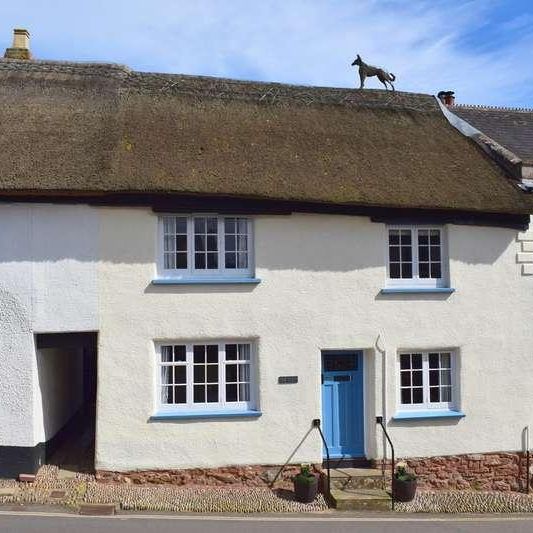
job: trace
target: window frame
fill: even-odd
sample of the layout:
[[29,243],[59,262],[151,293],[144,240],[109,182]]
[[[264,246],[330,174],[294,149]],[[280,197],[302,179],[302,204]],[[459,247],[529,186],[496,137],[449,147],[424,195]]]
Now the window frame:
[[[254,256],[254,227],[253,220],[250,216],[210,213],[160,213],[158,219],[157,242],[157,279],[195,280],[210,279],[242,279],[253,278],[255,269]],[[187,240],[187,268],[181,269],[165,269],[164,222],[165,217],[186,218]],[[214,269],[195,269],[195,256],[196,250],[194,244],[195,238],[194,221],[198,218],[217,218],[217,246],[218,268]],[[225,268],[226,255],[225,242],[225,220],[230,218],[245,219],[247,223],[247,252],[248,268]]]
[[[226,411],[237,412],[255,411],[257,407],[258,384],[257,373],[257,360],[255,343],[249,339],[212,340],[199,339],[201,340],[178,340],[158,341],[154,342],[155,350],[155,393],[154,398],[155,410],[157,414],[218,412],[222,413]],[[212,402],[194,403],[193,399],[194,389],[194,358],[193,349],[195,345],[205,346],[210,345],[218,345],[218,402]],[[175,363],[171,365],[165,365],[162,361],[162,346],[176,346],[184,345],[186,349],[186,359],[184,365],[186,369],[186,403],[180,404],[167,404],[162,402],[161,395],[163,385],[161,367],[166,366],[174,366]],[[226,401],[226,365],[231,364],[239,364],[237,358],[236,363],[226,361],[226,352],[225,345],[229,344],[244,344],[249,346],[250,353],[249,400],[245,401],[230,402]]]
[[[386,287],[391,288],[424,288],[428,289],[435,288],[449,288],[449,263],[447,233],[445,226],[433,225],[416,225],[394,224],[396,225],[386,225]],[[419,278],[419,252],[418,235],[420,230],[438,230],[440,233],[440,254],[441,278]],[[408,278],[391,278],[390,271],[391,263],[389,238],[390,239],[390,230],[411,230],[411,251],[412,277]]]
[[[456,411],[459,406],[459,381],[457,373],[458,363],[458,350],[446,348],[438,348],[436,349],[407,349],[398,351],[396,362],[397,407],[397,413],[406,413],[416,411]],[[422,354],[422,376],[423,402],[415,404],[403,404],[401,396],[402,387],[401,380],[401,355]],[[434,353],[450,355],[450,366],[451,400],[448,402],[430,402],[429,361],[429,355]]]

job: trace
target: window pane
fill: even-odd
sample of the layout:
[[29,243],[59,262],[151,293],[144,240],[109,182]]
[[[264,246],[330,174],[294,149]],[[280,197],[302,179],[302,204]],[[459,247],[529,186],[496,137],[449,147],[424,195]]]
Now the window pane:
[[249,364],[240,364],[239,367],[238,378],[239,376],[239,381],[249,381],[250,377],[249,366]]
[[226,251],[235,251],[236,249],[236,237],[233,235],[226,235],[225,238],[225,247]]
[[410,263],[402,263],[402,278],[412,278],[412,264]]
[[241,252],[237,254],[237,267],[241,269],[246,268],[248,268],[248,254],[245,252]]
[[207,382],[210,383],[217,383],[218,381],[218,365],[208,365],[207,368]]
[[226,401],[229,402],[233,402],[237,401],[237,385],[235,384],[229,384],[231,385],[226,385]]
[[410,372],[401,372],[401,385],[404,386],[410,386],[411,384],[411,376]]
[[429,248],[424,246],[419,246],[419,261],[429,261]]
[[229,253],[225,253],[225,268],[228,268],[233,269],[237,267],[236,254],[233,252]]
[[208,253],[207,256],[207,268],[210,269],[217,269],[218,267],[218,254],[216,253]]
[[238,356],[239,360],[250,360],[250,345],[248,344],[239,344],[238,347]]
[[194,403],[205,403],[205,385],[196,385],[194,386],[194,390],[193,399]]
[[408,354],[402,354],[400,357],[400,364],[402,369],[409,369],[410,367],[410,355]]
[[411,404],[411,389],[407,388],[401,390],[401,403],[404,404]]
[[428,356],[429,363],[429,367],[432,368],[439,368],[439,353],[430,353]]
[[172,384],[172,366],[168,365],[169,366],[162,366],[161,369],[161,384],[163,385],[167,385]]
[[441,265],[437,263],[431,263],[431,278],[435,279],[439,279],[442,277],[441,270]]
[[439,399],[439,388],[437,387],[431,387],[430,390],[430,403],[431,401],[433,403],[441,401]]
[[176,255],[176,259],[175,268],[180,269],[186,269],[188,265],[187,264],[187,254],[185,253],[177,253]]
[[422,355],[420,354],[412,354],[412,368],[421,369],[422,367]]
[[187,236],[185,235],[178,235],[176,238],[176,250],[178,251],[182,251],[182,252],[187,250]]
[[430,243],[433,245],[440,245],[440,230],[431,230],[430,233]]
[[249,383],[239,384],[239,401],[249,401],[250,399],[250,387]]
[[207,362],[210,363],[218,363],[218,345],[208,345],[207,348]]
[[236,382],[237,380],[237,365],[229,364],[230,365],[226,365],[226,382],[230,383],[232,382]]
[[174,366],[174,384],[182,384],[186,383],[186,366],[184,365]]
[[162,387],[162,393],[161,402],[164,404],[170,404],[174,403],[174,399],[173,388],[172,386],[166,386]]
[[400,233],[400,241],[402,245],[410,245],[411,243],[411,230],[401,230]]
[[197,252],[206,250],[206,236],[204,235],[195,235],[195,240],[194,238],[195,245],[195,249]]
[[207,388],[207,402],[210,403],[214,403],[218,402],[218,385],[208,385]]
[[451,385],[451,372],[449,369],[445,369],[440,371],[440,384],[443,385]]
[[440,364],[441,368],[450,368],[451,366],[451,358],[450,353],[444,353],[440,354]]
[[413,385],[416,386],[422,386],[422,371],[413,371],[412,374]]
[[186,387],[184,386],[178,386],[174,387],[174,402],[177,404],[182,404],[186,403]]
[[398,245],[400,241],[399,235],[399,231],[397,230],[389,230],[389,244],[392,245]]
[[437,370],[430,370],[429,375],[429,382],[430,386],[435,386],[439,385],[439,371]]
[[226,360],[236,360],[237,358],[237,345],[235,344],[226,344],[225,346]]
[[404,262],[411,262],[412,260],[412,254],[411,247],[402,246],[401,249],[401,261]]
[[451,387],[443,387],[441,390],[441,401],[444,402],[451,402],[452,400],[452,391]]
[[195,233],[205,233],[206,227],[206,223],[205,218],[195,218],[194,223],[194,229]]
[[196,365],[195,364],[193,374],[195,384],[196,383],[204,383],[205,381],[205,366],[203,365]]
[[423,403],[423,389],[421,388],[414,388],[412,389],[413,395],[413,404],[419,404]]
[[205,254],[201,253],[197,253],[196,255],[195,253],[195,268],[198,269],[205,269],[206,267],[206,258]]
[[218,239],[216,235],[208,235],[207,238],[207,249],[211,251],[217,251],[218,247]]
[[205,346],[202,344],[197,344],[193,347],[194,361],[196,363],[205,363]]
[[224,225],[225,223],[224,227],[225,233],[235,233],[236,229],[235,223],[235,219],[233,218],[225,218]]
[[210,217],[206,219],[207,234],[217,234],[218,232],[218,219],[215,217]]
[[400,277],[400,263],[391,263],[390,266],[390,270],[389,275],[390,273],[390,278],[395,279],[401,278]]
[[400,248],[397,246],[391,246],[389,250],[390,256],[390,261],[398,262],[400,259]]
[[430,276],[429,267],[429,263],[420,263],[419,266],[419,277],[422,278],[429,278]]
[[173,347],[171,346],[161,346],[161,361],[164,362],[172,362],[173,358]]

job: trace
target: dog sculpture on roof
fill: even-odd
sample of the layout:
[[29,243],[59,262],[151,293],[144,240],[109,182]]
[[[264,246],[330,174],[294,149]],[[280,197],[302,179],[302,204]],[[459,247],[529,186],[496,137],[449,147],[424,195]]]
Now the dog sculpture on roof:
[[396,79],[395,75],[384,70],[384,69],[367,64],[362,59],[358,53],[356,58],[351,65],[354,66],[359,66],[360,89],[363,89],[365,80],[368,77],[377,76],[380,82],[384,85],[386,90],[388,90],[387,82],[394,92],[395,89],[393,83]]

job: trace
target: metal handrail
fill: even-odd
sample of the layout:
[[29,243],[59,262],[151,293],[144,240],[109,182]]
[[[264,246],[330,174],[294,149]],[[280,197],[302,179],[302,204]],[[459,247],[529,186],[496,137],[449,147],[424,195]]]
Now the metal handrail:
[[380,425],[389,444],[391,449],[391,505],[393,512],[395,507],[394,494],[393,484],[395,469],[395,453],[394,446],[390,437],[383,422],[383,416],[376,416],[376,423]]
[[328,499],[331,495],[330,468],[330,460],[329,449],[322,431],[321,428],[321,419],[313,419],[312,423],[313,427],[317,428],[319,432],[321,438],[326,452],[327,470],[327,491]]

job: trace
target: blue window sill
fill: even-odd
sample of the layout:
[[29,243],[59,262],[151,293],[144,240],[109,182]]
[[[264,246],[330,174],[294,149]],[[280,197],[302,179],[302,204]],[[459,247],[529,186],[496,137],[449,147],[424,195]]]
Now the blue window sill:
[[394,420],[419,420],[424,419],[461,418],[465,417],[465,415],[462,411],[450,410],[427,410],[423,411],[405,411],[396,413],[392,418]]
[[167,420],[205,419],[224,418],[257,418],[261,416],[263,412],[254,410],[240,411],[233,411],[230,410],[226,411],[195,411],[173,412],[166,412],[156,413],[150,417],[150,421]]
[[151,284],[154,285],[210,285],[235,284],[259,284],[262,280],[258,278],[200,278],[190,279],[168,278],[159,278],[152,280]]
[[450,294],[456,291],[454,288],[448,288],[426,287],[391,287],[389,288],[384,288],[379,291],[383,294],[410,294],[423,293]]

